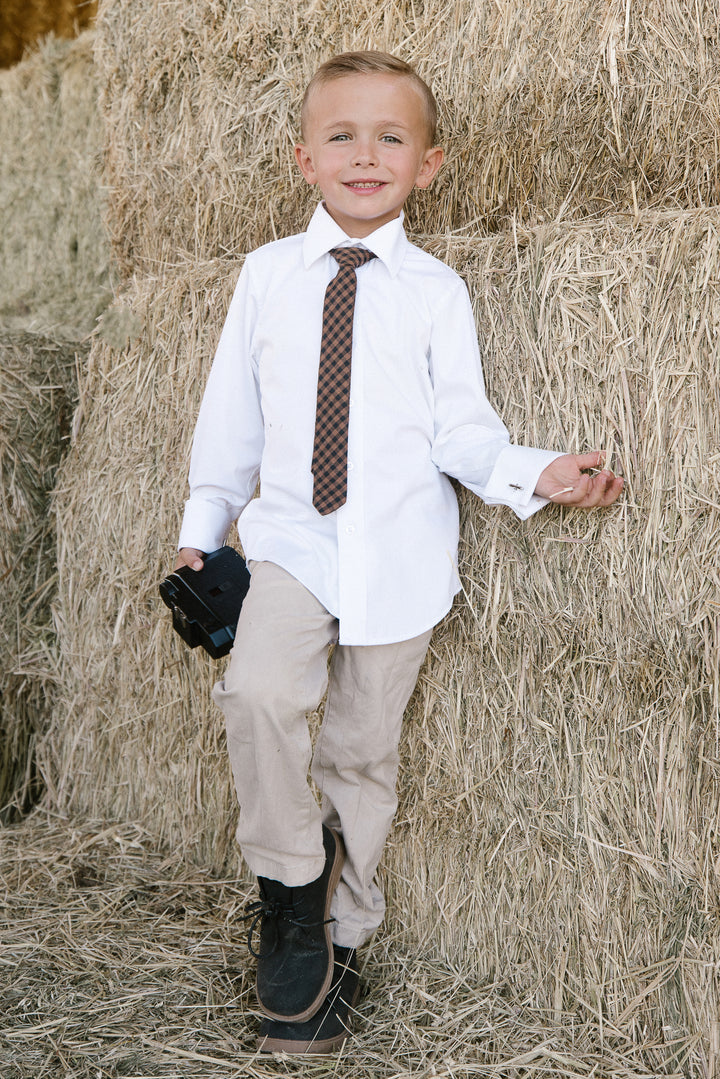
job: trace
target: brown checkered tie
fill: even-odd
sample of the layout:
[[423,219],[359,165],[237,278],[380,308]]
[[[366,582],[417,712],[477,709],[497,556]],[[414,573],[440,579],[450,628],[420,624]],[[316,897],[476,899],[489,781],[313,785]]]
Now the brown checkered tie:
[[322,339],[318,381],[317,403],[312,471],[314,477],[313,504],[321,515],[327,515],[346,502],[348,425],[354,307],[357,281],[355,269],[375,257],[374,252],[356,247],[333,248],[330,253],[340,266],[339,271],[326,288],[324,301]]

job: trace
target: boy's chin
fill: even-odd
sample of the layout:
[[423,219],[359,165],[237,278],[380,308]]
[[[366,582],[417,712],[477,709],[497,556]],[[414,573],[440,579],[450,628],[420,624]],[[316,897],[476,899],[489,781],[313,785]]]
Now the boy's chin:
[[370,234],[391,221],[399,217],[402,211],[402,207],[374,215],[369,206],[367,214],[360,216],[346,212],[329,204],[327,200],[323,200],[323,206],[330,216],[348,236],[362,238]]

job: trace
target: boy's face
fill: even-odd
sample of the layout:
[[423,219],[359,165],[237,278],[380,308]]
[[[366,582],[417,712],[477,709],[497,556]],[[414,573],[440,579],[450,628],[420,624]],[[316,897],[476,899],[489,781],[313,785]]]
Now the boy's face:
[[307,182],[320,186],[327,210],[348,236],[362,238],[399,215],[411,189],[428,187],[442,163],[443,150],[429,147],[424,104],[419,91],[408,78],[391,74],[374,73],[348,75],[319,85],[312,91],[307,106],[304,143],[294,148],[298,164]]

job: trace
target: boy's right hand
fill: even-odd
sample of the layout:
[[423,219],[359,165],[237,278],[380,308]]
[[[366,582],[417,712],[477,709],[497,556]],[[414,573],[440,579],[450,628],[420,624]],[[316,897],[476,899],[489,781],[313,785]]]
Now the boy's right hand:
[[203,564],[204,552],[193,548],[180,548],[174,570],[176,571],[185,566],[189,567],[196,571],[202,570]]

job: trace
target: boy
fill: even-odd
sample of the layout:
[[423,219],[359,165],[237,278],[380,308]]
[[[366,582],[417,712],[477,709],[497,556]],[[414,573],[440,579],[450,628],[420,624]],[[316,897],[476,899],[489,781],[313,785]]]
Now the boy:
[[[403,711],[412,691],[434,626],[447,612],[458,587],[458,505],[448,476],[454,476],[489,503],[510,505],[523,520],[549,501],[585,507],[610,505],[619,496],[623,481],[605,471],[589,476],[601,464],[601,454],[568,455],[509,445],[508,432],[486,399],[468,294],[459,277],[440,262],[408,243],[402,227],[402,207],[412,188],[428,188],[444,158],[435,142],[436,107],[431,91],[406,63],[380,52],[342,54],[323,65],[308,84],[302,111],[302,141],[294,150],[307,183],[319,186],[323,199],[305,233],[274,242],[249,255],[241,271],[199,413],[178,564],[202,569],[202,554],[221,546],[234,519],[253,572],[231,656],[213,695],[226,717],[227,739],[241,811],[237,836],[245,859],[259,879],[260,901],[252,906],[251,949],[258,956],[257,995],[263,1015],[260,1049],[328,1053],[342,1044],[358,982],[355,951],[382,922],[384,903],[374,876],[396,806],[397,753]],[[317,707],[328,685],[327,652],[337,639],[330,670],[328,701],[313,757],[305,715]],[[312,776],[323,795],[319,808],[306,782],[312,755]],[[261,946],[252,945],[256,922]],[[260,497],[251,501],[259,475]]]

